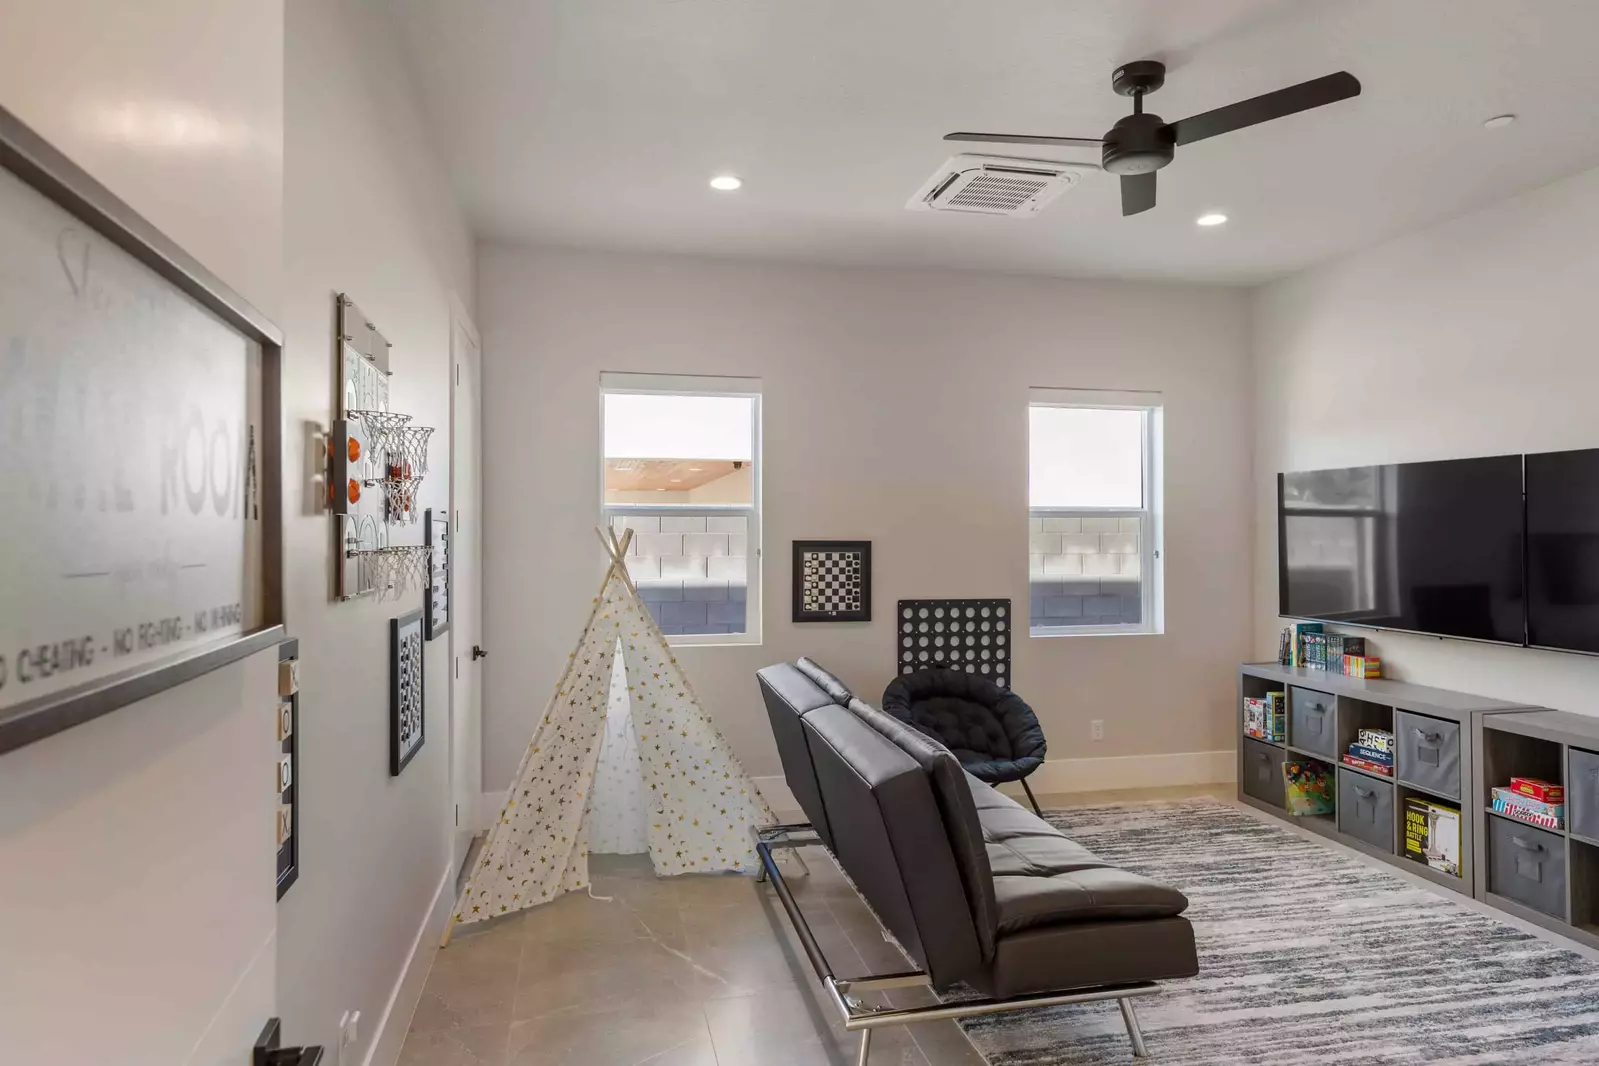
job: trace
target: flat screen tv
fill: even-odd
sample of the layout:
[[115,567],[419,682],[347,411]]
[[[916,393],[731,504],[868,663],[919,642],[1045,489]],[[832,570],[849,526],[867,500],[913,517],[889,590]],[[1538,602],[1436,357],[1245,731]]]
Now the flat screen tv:
[[1279,476],[1279,609],[1284,616],[1515,644],[1525,643],[1522,455],[1503,456],[1286,473]]
[[1599,653],[1599,449],[1526,455],[1528,643],[1542,647]]

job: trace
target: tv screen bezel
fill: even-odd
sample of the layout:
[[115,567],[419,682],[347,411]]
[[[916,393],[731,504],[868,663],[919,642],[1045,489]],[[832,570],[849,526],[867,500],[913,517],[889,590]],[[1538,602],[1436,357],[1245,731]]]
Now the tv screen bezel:
[[1557,449],[1546,451],[1522,453],[1523,467],[1523,586],[1525,591],[1524,624],[1525,641],[1523,647],[1537,650],[1599,658],[1599,651],[1537,643],[1532,640],[1532,603],[1529,568],[1530,562],[1530,530],[1527,517],[1528,499],[1526,473],[1526,466],[1528,457],[1576,452],[1599,451],[1595,448],[1580,448],[1576,449]]
[[[1599,653],[1529,644],[1529,605],[1526,590],[1527,542],[1525,453],[1500,453],[1495,455],[1450,457],[1454,459],[1485,459],[1502,458],[1514,455],[1521,459],[1522,472],[1521,515],[1521,562],[1523,591],[1522,614],[1522,640],[1515,641],[1457,635],[1320,616],[1291,613],[1287,609],[1287,566],[1285,548],[1286,527],[1284,501],[1285,478],[1290,473],[1310,473],[1323,469],[1343,469],[1334,467],[1281,471],[1276,474],[1276,503],[1278,615],[1283,620],[1312,622],[1369,631],[1405,634],[1437,639],[1515,648],[1535,647],[1540,649],[1599,657]],[[1404,466],[1410,463],[1383,463],[1379,466]],[[1414,462],[1447,461],[1443,460],[1418,460]]]

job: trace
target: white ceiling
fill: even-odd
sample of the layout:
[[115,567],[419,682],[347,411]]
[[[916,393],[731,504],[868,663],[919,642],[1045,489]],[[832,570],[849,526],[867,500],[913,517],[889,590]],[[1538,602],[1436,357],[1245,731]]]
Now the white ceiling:
[[[1599,3],[1594,0],[395,0],[454,184],[476,232],[492,240],[789,259],[1254,283],[1599,164]],[[1160,206],[1142,216],[1120,217],[1116,180],[1092,173],[1033,220],[908,211],[903,204],[940,163],[963,148],[939,140],[949,130],[1099,136],[1131,108],[1108,85],[1115,64],[1147,56],[1168,62],[1168,84],[1147,103],[1168,121],[1345,68],[1363,81],[1362,97],[1183,148],[1160,176]],[[1097,152],[994,146],[996,154],[1097,161]],[[744,177],[739,193],[713,193],[706,181],[720,171]],[[1200,230],[1193,219],[1211,209],[1229,214],[1226,226]],[[1521,116],[1510,128],[1488,131],[1481,122],[1504,111]]]

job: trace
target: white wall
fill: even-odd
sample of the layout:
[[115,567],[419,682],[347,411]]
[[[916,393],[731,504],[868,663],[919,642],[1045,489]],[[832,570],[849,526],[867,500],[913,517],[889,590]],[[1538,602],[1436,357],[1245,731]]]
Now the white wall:
[[[303,423],[328,423],[334,401],[332,351],[334,293],[347,292],[391,342],[391,404],[435,428],[420,508],[448,505],[450,292],[471,306],[473,285],[471,241],[442,182],[439,160],[427,138],[396,36],[380,6],[361,0],[287,0],[284,261],[288,287],[282,324],[288,337],[285,372],[288,589],[289,630],[301,640],[302,878],[280,904],[279,1000],[286,1027],[295,1040],[334,1045],[342,1011],[361,1011],[362,1062],[425,919],[441,915],[432,905],[447,875],[450,851],[447,640],[426,644],[427,744],[398,779],[388,773],[388,619],[421,606],[417,591],[398,603],[330,603],[331,518],[305,515]],[[390,1037],[403,1035],[418,990],[413,984],[397,1001]],[[393,542],[421,543],[421,524],[392,531]],[[437,939],[436,927],[421,939],[424,966]],[[384,1047],[374,1061],[391,1061],[392,1047]]]
[[[505,788],[575,639],[604,566],[591,529],[598,519],[598,385],[602,370],[754,376],[763,380],[765,528],[765,644],[760,647],[687,648],[679,653],[699,694],[753,775],[780,772],[752,674],[762,665],[810,653],[874,701],[893,674],[893,601],[911,596],[1009,596],[1018,607],[1028,602],[1027,406],[1029,386],[1161,390],[1166,399],[1168,587],[1165,636],[1027,639],[1016,645],[1016,686],[1040,711],[1055,759],[1231,749],[1232,672],[1248,645],[1248,397],[1246,296],[1236,290],[1069,281],[955,273],[802,268],[718,260],[492,248],[479,250],[480,324],[484,337],[486,622],[490,647],[504,650],[486,660],[485,788]],[[809,537],[874,540],[874,622],[867,624],[790,624],[790,541]],[[1104,743],[1088,742],[1091,718],[1106,719]]]
[[[274,746],[276,652],[267,652],[0,759],[0,1059],[52,1066],[202,1066],[243,1061],[272,999],[274,968],[270,766]],[[0,16],[0,102],[54,143],[276,321],[282,312],[283,0],[239,0],[219,19],[210,0],[57,0],[7,6]]]
[[[355,0],[264,0],[230,3],[223,14],[208,0],[70,0],[10,7],[0,19],[0,98],[274,319],[285,332],[286,615],[302,649],[301,789],[302,877],[281,904],[273,905],[269,768],[275,746],[275,652],[258,657],[0,759],[0,1059],[52,1066],[240,1064],[265,1018],[256,1006],[277,1000],[290,1042],[334,1045],[340,1012],[360,1009],[363,1041],[352,1061],[392,1062],[444,911],[433,905],[449,874],[448,693],[445,642],[427,645],[428,744],[398,780],[387,776],[387,618],[421,604],[330,604],[331,520],[305,514],[302,423],[331,418],[333,293],[347,290],[393,341],[394,403],[438,430],[430,448],[434,471],[448,471],[450,293],[473,303],[472,248],[425,136],[396,38],[379,6]],[[445,506],[448,479],[438,474],[424,488],[422,506]],[[397,983],[416,943],[421,964],[398,996]],[[372,1040],[391,1000],[395,1019],[379,1049]]]
[[[1258,375],[1256,456],[1255,653],[1270,657],[1276,646],[1275,473],[1286,470],[1599,446],[1599,366],[1591,317],[1599,274],[1599,172],[1594,169],[1259,290],[1253,307],[1254,349]],[[1599,714],[1599,659],[1392,634],[1371,635],[1391,676],[1490,696]]]

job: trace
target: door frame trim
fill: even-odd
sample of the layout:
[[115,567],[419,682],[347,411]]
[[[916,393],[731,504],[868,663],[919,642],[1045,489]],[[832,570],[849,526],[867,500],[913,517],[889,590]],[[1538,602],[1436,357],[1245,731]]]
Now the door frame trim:
[[[482,470],[482,336],[459,294],[451,290],[449,297],[451,328],[449,342],[450,447],[449,512],[446,517],[453,538],[460,534],[456,475],[458,447],[456,414],[459,355],[456,330],[460,329],[476,348],[478,379],[478,468],[480,483]],[[467,639],[461,626],[452,624],[448,630],[449,738],[449,788],[447,802],[453,809],[451,840],[451,868],[466,860],[471,850],[470,838],[458,857],[456,851],[462,830],[475,835],[482,826],[476,801],[476,792],[457,800],[455,736],[457,705],[457,662],[470,651],[465,643],[457,643]],[[475,561],[477,578],[476,601],[480,621],[482,616],[482,559],[480,551]],[[479,691],[479,737],[481,742],[482,716],[482,686]],[[459,587],[452,572],[452,600],[456,600]],[[480,492],[478,502],[478,520],[481,524],[483,501]],[[452,539],[452,556],[459,553],[459,540]],[[481,632],[473,636],[481,643]]]

